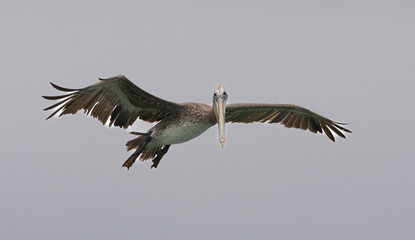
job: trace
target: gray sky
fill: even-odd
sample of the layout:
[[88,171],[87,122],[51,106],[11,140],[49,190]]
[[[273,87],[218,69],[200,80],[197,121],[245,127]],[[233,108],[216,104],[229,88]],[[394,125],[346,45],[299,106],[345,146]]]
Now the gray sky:
[[[0,239],[391,239],[415,239],[415,176],[414,137],[415,21],[415,5],[413,1],[258,1],[249,1],[93,1],[0,1],[0,14],[1,143],[0,160]],[[51,104],[39,96],[58,93],[49,85],[50,81],[69,88],[80,88],[95,83],[98,77],[109,77],[123,73],[140,87],[161,98],[179,102],[193,101],[211,104],[213,86],[220,82],[228,89],[229,103],[244,102],[291,103],[306,107],[334,120],[352,123],[348,126],[354,133],[333,143],[327,137],[276,125],[254,124],[247,125],[239,124],[227,125],[227,142],[223,150],[218,142],[216,126],[190,142],[172,146],[156,170],[150,168],[151,162],[136,163],[128,172],[120,166],[131,153],[127,153],[124,145],[132,136],[122,129],[104,127],[96,120],[81,114],[43,121],[49,115],[41,110]],[[145,132],[150,124],[137,122],[132,129]]]

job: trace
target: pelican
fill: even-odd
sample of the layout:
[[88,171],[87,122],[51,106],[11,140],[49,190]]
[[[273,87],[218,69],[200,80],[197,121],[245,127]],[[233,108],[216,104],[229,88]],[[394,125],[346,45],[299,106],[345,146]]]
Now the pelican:
[[287,104],[258,104],[250,103],[226,104],[228,95],[223,85],[218,84],[214,89],[212,106],[200,103],[174,103],[154,96],[135,85],[123,75],[119,75],[106,79],[99,78],[100,82],[85,88],[77,89],[70,89],[51,84],[57,90],[69,93],[58,96],[42,96],[48,100],[61,100],[44,110],[56,109],[46,120],[59,113],[59,115],[74,114],[83,108],[85,114],[96,118],[104,125],[109,122],[109,126],[115,126],[126,128],[132,125],[137,118],[150,123],[158,123],[144,133],[140,132],[130,132],[137,137],[126,143],[127,151],[135,149],[134,153],[126,160],[122,166],[128,169],[132,166],[138,157],[142,161],[152,159],[152,168],[157,168],[160,161],[167,152],[172,144],[184,143],[200,135],[212,126],[218,124],[219,142],[223,148],[225,141],[225,123],[250,123],[254,122],[269,123],[280,123],[289,128],[297,128],[315,133],[324,133],[334,142],[333,132],[339,136],[345,138],[344,132],[351,133],[351,131],[343,127],[344,123],[335,122],[303,107]]

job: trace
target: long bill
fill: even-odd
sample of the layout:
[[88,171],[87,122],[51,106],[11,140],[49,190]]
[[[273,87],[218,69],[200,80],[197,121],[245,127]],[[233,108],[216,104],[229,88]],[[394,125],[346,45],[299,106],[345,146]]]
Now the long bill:
[[225,140],[225,112],[226,108],[225,101],[227,101],[223,98],[219,97],[220,98],[215,99],[214,103],[215,109],[214,109],[218,124],[219,136],[219,141],[222,147],[224,146]]

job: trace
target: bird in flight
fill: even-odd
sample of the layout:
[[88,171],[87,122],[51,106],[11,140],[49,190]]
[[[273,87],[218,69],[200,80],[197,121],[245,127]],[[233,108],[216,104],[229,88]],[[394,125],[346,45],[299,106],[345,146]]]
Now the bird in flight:
[[305,108],[289,104],[262,104],[248,103],[226,104],[228,95],[223,85],[218,84],[214,89],[212,106],[200,103],[175,103],[161,99],[143,90],[134,84],[123,75],[119,75],[106,79],[102,79],[96,84],[80,89],[70,89],[51,84],[55,89],[68,93],[60,96],[42,96],[48,100],[60,100],[55,104],[43,110],[55,110],[47,119],[59,113],[59,115],[74,114],[79,110],[83,109],[85,114],[98,119],[101,123],[105,124],[109,121],[109,126],[115,126],[126,128],[132,125],[137,118],[150,123],[158,122],[145,133],[139,132],[130,132],[137,137],[127,142],[127,151],[135,149],[134,153],[124,162],[123,167],[130,168],[139,156],[140,161],[152,159],[152,167],[157,168],[160,161],[172,144],[184,143],[200,135],[214,125],[218,124],[219,142],[223,146],[225,142],[225,123],[250,123],[254,122],[269,123],[280,123],[289,128],[297,128],[315,133],[324,133],[334,142],[334,133],[345,139],[344,132],[351,133],[351,131],[343,127],[344,123],[335,122]]

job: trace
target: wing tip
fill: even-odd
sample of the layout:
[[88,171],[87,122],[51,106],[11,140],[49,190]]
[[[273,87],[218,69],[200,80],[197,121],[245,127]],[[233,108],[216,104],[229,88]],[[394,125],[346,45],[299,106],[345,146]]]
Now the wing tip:
[[52,86],[53,87],[58,90],[65,92],[72,92],[80,90],[81,89],[72,89],[61,87],[51,82],[50,83]]
[[352,131],[346,128],[340,126],[340,125],[345,126],[349,125],[350,124],[352,123],[345,123],[337,122],[333,121],[333,122],[335,125],[337,127],[344,131],[349,133],[353,133]]
[[353,133],[351,130],[345,129],[343,130],[348,133]]
[[73,94],[74,93],[70,93],[68,94],[56,96],[41,96],[45,99],[50,100],[57,100],[72,96]]

